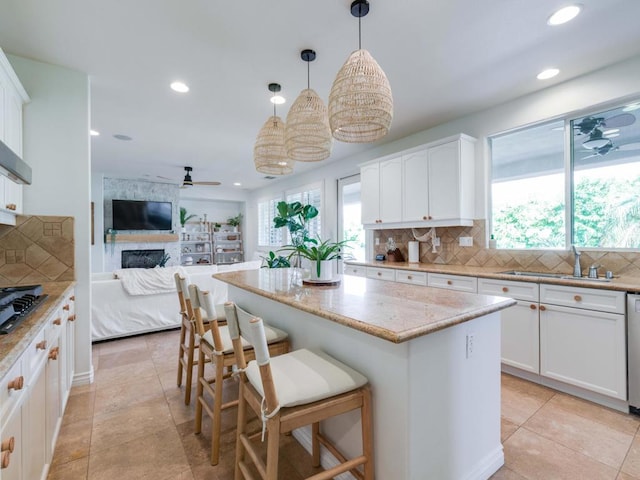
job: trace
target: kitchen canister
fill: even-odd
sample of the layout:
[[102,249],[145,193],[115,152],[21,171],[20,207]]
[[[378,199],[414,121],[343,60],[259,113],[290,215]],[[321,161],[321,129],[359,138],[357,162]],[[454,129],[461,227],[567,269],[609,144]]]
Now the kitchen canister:
[[411,263],[418,263],[419,261],[419,242],[415,241],[412,241],[408,242],[408,262]]

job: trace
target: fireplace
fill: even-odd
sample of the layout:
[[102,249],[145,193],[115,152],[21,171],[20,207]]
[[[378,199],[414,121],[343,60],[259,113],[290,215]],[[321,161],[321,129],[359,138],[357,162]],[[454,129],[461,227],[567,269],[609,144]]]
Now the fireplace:
[[122,250],[121,267],[124,268],[152,268],[158,265],[161,261],[165,253],[165,249],[155,249],[151,250]]

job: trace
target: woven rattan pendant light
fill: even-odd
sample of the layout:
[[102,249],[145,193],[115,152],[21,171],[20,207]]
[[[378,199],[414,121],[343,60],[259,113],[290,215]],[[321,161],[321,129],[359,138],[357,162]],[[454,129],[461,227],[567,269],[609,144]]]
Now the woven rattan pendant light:
[[359,49],[351,54],[336,76],[329,97],[329,119],[333,137],[340,141],[352,143],[367,143],[376,141],[388,133],[393,116],[393,101],[391,89],[387,78],[384,72],[368,51],[361,48],[361,17],[366,16],[369,11],[369,2],[365,0],[354,0],[351,5],[351,12],[353,16],[358,17],[359,27]]
[[307,88],[301,92],[291,107],[286,118],[285,137],[285,145],[288,157],[297,161],[308,162],[322,161],[330,156],[332,143],[331,129],[329,125],[327,108],[316,92],[310,88],[309,73],[309,65],[316,57],[315,51],[308,49],[301,51],[301,57],[307,64]]
[[[254,147],[254,160],[256,171],[270,175],[284,175],[292,173],[293,169],[294,161],[287,157],[284,141],[284,135],[285,127],[284,123],[280,117],[276,116],[276,105],[274,102],[274,114],[265,123],[259,132]],[[281,86],[276,83],[272,83],[267,87],[274,95],[281,90]]]

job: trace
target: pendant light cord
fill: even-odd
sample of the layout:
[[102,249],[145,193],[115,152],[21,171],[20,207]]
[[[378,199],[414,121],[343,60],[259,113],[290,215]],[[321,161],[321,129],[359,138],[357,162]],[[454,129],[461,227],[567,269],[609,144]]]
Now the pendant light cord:
[[359,30],[358,28],[359,44],[359,51],[361,48],[361,22],[362,14],[361,12],[362,6],[361,4],[358,6],[360,15],[358,16]]
[[311,61],[307,60],[307,89],[310,89],[310,62]]

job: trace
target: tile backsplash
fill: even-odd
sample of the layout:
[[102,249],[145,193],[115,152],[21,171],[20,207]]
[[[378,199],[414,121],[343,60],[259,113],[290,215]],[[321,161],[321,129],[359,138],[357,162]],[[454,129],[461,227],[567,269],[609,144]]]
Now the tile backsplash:
[[0,285],[7,286],[36,284],[54,281],[67,281],[75,279],[74,268],[74,217],[42,216],[17,216],[16,226],[0,225]]
[[[460,265],[487,267],[500,267],[506,270],[512,269],[545,272],[561,272],[569,274],[573,271],[574,256],[572,252],[561,250],[515,250],[489,249],[486,245],[485,220],[475,220],[472,227],[438,227],[435,231],[441,243],[433,253],[430,241],[419,243],[420,263]],[[640,277],[640,252],[599,251],[584,251],[580,257],[584,275],[591,264],[601,264],[600,274],[604,274],[604,270],[610,270],[616,275],[620,275]],[[386,253],[386,245],[388,238],[392,237],[406,260],[408,259],[408,242],[415,240],[411,229],[392,229],[374,231],[374,238],[379,238],[379,245],[374,247],[374,254]],[[473,247],[459,247],[459,237],[473,237]],[[429,229],[416,229],[418,236],[426,233]]]

